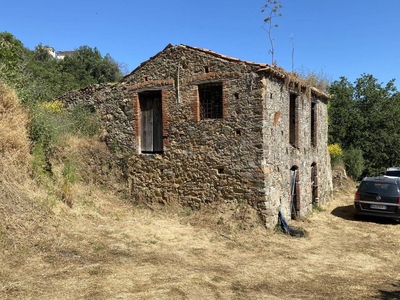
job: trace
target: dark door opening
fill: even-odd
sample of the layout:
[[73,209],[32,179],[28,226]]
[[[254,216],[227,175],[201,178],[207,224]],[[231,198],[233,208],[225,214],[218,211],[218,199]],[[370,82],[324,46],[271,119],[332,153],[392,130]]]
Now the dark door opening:
[[290,190],[291,198],[290,203],[291,219],[296,219],[299,217],[300,205],[299,188],[298,184],[299,180],[298,176],[298,168],[295,166],[291,168],[291,181],[290,179],[291,185],[290,183],[291,192]]
[[161,91],[151,91],[139,93],[140,113],[140,137],[141,153],[163,153],[162,116],[162,96]]
[[311,180],[312,198],[312,202],[313,204],[317,204],[319,203],[318,194],[318,182],[317,171],[317,167],[316,163],[313,163],[311,166]]

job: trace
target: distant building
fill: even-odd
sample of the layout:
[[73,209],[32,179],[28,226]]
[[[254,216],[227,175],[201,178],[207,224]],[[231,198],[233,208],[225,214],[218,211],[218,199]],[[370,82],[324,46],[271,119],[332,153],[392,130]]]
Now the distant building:
[[55,58],[55,50],[54,48],[49,46],[45,46],[44,49],[46,49],[50,55],[54,58]]
[[74,53],[76,52],[74,51],[57,51],[56,54],[55,58],[58,59],[63,59],[67,56],[69,56],[73,54]]

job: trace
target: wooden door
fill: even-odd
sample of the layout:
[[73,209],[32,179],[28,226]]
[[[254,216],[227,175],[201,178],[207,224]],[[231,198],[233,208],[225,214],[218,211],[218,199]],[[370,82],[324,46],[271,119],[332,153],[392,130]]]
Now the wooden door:
[[141,152],[146,153],[158,153],[163,152],[162,124],[162,102],[161,91],[153,91],[149,92],[143,92],[139,94],[140,109],[141,115],[140,125],[141,131]]

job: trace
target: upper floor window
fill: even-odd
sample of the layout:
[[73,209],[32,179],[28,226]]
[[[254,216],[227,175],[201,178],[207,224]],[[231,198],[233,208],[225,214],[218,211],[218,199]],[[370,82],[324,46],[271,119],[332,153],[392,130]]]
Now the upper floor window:
[[314,102],[312,102],[311,105],[311,133],[310,131],[311,137],[311,145],[314,147],[318,146],[317,145],[317,104]]
[[223,94],[222,83],[210,83],[206,84],[202,84],[198,86],[199,99],[200,109],[200,119],[214,119],[223,117]]
[[299,128],[298,107],[298,96],[295,94],[290,93],[289,122],[289,141],[291,145],[295,147],[299,147]]

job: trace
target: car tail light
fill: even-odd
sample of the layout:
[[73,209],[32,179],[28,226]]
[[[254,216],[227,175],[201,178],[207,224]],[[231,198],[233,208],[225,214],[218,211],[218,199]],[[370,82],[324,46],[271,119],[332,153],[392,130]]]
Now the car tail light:
[[[358,192],[355,193],[354,201],[360,201],[360,193]],[[399,197],[398,201],[400,201],[400,197]]]
[[398,203],[400,206],[400,196],[398,196]]

